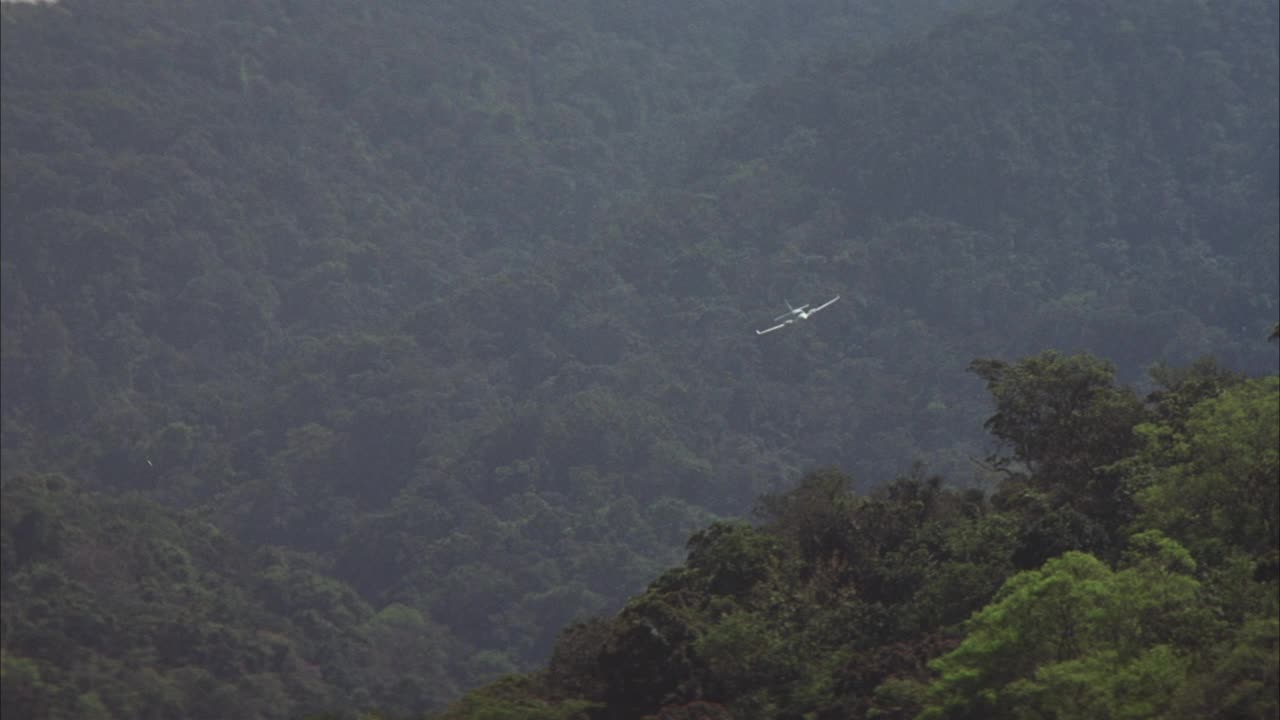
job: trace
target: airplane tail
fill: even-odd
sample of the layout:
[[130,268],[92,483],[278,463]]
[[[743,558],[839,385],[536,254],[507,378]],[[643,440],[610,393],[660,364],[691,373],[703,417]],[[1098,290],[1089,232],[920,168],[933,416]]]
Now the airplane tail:
[[784,303],[788,306],[788,312],[778,316],[779,317],[774,318],[775,322],[781,320],[792,317],[796,315],[808,307],[808,303],[797,306],[792,306],[788,301],[784,299]]

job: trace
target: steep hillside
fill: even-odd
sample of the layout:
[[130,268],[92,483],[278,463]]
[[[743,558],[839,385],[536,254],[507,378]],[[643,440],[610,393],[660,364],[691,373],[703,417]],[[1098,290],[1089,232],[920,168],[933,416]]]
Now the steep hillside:
[[[611,611],[671,563],[690,532],[787,489],[812,466],[840,466],[863,494],[922,461],[960,486],[988,486],[982,383],[963,372],[972,356],[1017,357],[1049,347],[1112,356],[1125,382],[1156,361],[1179,364],[1210,351],[1229,369],[1254,374],[1275,367],[1276,347],[1255,340],[1276,322],[1278,288],[1277,7],[1262,0],[982,4],[988,11],[937,24],[954,2],[816,2],[785,11],[769,0],[645,3],[80,2],[2,7],[1,292],[4,493],[24,498],[4,519],[5,546],[26,559],[6,572],[3,648],[17,696],[75,715],[95,701],[117,717],[194,707],[243,668],[276,688],[244,713],[313,708],[312,698],[404,714],[434,706],[461,688],[544,659],[559,629],[576,618]],[[106,592],[121,634],[140,632],[132,617],[176,623],[178,598],[232,587],[230,607],[193,609],[192,624],[230,649],[198,656],[93,646],[71,601],[42,606],[31,594],[46,581],[65,599]],[[99,584],[76,557],[120,531],[133,580]],[[784,304],[843,296],[813,321],[762,338],[752,332]],[[170,543],[191,557],[188,579],[148,594],[156,543]],[[206,532],[173,530],[184,522],[217,528],[226,559],[201,552]],[[288,663],[265,666],[254,633],[269,633]],[[84,699],[99,671],[126,690]],[[421,662],[388,669],[385,658],[417,652]],[[262,591],[264,578],[284,576],[288,591]]]
[[[733,375],[733,402],[722,394],[699,428],[729,419],[783,457],[839,463],[859,477],[882,478],[903,456],[923,456],[936,466],[959,470],[975,438],[964,433],[980,419],[977,388],[961,374],[967,358],[982,354],[1016,356],[1048,347],[1095,351],[1116,359],[1123,377],[1136,381],[1153,361],[1186,362],[1210,352],[1232,367],[1256,373],[1275,367],[1276,349],[1254,342],[1276,320],[1279,292],[1276,9],[1272,3],[1167,4],[1028,2],[1009,12],[964,18],[871,58],[836,58],[753,95],[748,111],[688,163],[688,183],[619,217],[607,248],[622,285],[647,312],[635,318],[637,333],[676,360],[686,384],[714,388]],[[814,329],[760,340],[742,331],[771,316],[784,300],[816,300],[840,292],[846,299]]]
[[763,497],[756,510],[762,524],[716,523],[690,538],[686,563],[665,573],[615,615],[566,627],[545,670],[501,680],[466,696],[438,718],[508,718],[709,720],[807,718],[816,720],[986,718],[1270,718],[1280,709],[1280,566],[1280,491],[1274,481],[1280,469],[1280,377],[1240,378],[1207,363],[1155,374],[1158,390],[1146,397],[1114,383],[1113,368],[1091,356],[1047,352],[1010,364],[984,358],[971,366],[987,383],[996,408],[986,425],[1010,449],[997,460],[1005,473],[992,494],[954,488],[918,470],[861,495],[840,471],[813,472],[786,494]]
[[[687,459],[696,473],[706,466],[679,443],[656,444],[641,415],[619,412],[593,369],[545,351],[545,331],[571,301],[569,273],[611,198],[649,186],[760,82],[821,47],[880,44],[891,31],[929,23],[950,2],[820,4],[783,14],[770,2],[489,4],[455,2],[65,2],[3,7],[2,258],[4,539],[5,561],[5,699],[18,715],[288,715],[313,706],[377,706],[398,714],[434,706],[464,687],[544,657],[558,628],[577,615],[613,606],[667,564],[687,533],[710,517],[691,494],[624,490],[642,475]],[[525,442],[520,421],[550,428],[546,446],[571,456],[599,430],[615,435],[599,467],[553,464],[533,490],[509,458]],[[583,380],[553,443],[554,416],[536,414],[531,391],[555,373]],[[205,552],[208,536],[182,527],[218,527],[218,552]],[[386,659],[416,654],[420,661],[388,666]],[[678,423],[661,431],[668,441],[686,430]],[[493,331],[501,317],[523,325]],[[633,462],[611,467],[615,451]]]

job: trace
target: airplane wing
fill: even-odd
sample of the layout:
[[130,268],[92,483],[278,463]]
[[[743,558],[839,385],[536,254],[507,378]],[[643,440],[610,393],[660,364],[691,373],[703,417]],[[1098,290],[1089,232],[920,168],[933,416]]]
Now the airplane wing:
[[788,320],[763,330],[756,330],[756,335],[762,335],[777,330],[786,326],[792,323],[794,321]]
[[809,311],[810,316],[814,313],[827,307],[835,302],[841,298],[838,294],[837,296],[817,307]]

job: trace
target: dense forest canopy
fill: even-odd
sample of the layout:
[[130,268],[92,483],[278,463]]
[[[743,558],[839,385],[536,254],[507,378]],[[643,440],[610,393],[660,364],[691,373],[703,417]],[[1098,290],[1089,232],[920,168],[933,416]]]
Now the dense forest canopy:
[[[322,710],[422,713],[499,674],[551,664],[464,700],[553,717],[657,712],[667,701],[744,704],[690,709],[686,717],[892,714],[988,712],[1026,702],[1054,708],[1079,678],[1108,677],[1117,703],[1126,673],[1151,679],[1143,699],[1177,685],[1181,712],[1266,701],[1245,687],[1249,658],[1275,645],[1264,594],[1274,590],[1269,406],[1279,345],[1264,341],[1280,313],[1280,120],[1277,4],[1260,0],[947,2],[868,0],[530,3],[66,0],[0,5],[0,238],[3,712],[68,717],[285,717]],[[1089,628],[1071,654],[1018,646],[1039,676],[1001,676],[990,664],[1007,651],[989,618],[1014,613],[1036,628],[1042,587],[1076,584]],[[1191,615],[1152,605],[1141,618],[1106,614],[1156,572]],[[760,338],[752,332],[786,304],[843,297],[811,322]],[[1151,629],[1193,627],[1202,611],[1218,624],[1166,638]],[[725,522],[758,507],[760,526]],[[994,706],[962,709],[978,689]],[[683,639],[646,646],[649,630]]]
[[1012,364],[983,358],[971,370],[986,380],[996,408],[987,426],[1009,449],[997,458],[1006,472],[990,494],[977,489],[957,490],[919,468],[863,495],[852,491],[850,477],[836,470],[813,471],[789,492],[763,497],[756,510],[760,525],[720,521],[690,538],[686,563],[665,573],[613,617],[573,624],[562,633],[546,667],[469,693],[439,718],[730,720],[734,718],[1162,718],[1272,718],[1280,708],[1280,424],[1280,375],[1244,379],[1207,362],[1153,374],[1157,389],[1144,397],[1114,382],[1114,368],[1092,356],[1045,352]]

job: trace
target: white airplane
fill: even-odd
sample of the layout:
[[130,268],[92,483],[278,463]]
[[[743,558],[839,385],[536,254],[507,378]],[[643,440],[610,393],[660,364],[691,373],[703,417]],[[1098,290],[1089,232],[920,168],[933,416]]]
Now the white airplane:
[[775,322],[782,321],[777,324],[764,330],[756,330],[756,335],[762,335],[782,328],[799,320],[806,320],[814,314],[834,303],[841,298],[839,294],[833,298],[815,308],[809,309],[809,304],[805,304],[799,307],[793,308],[787,303],[789,311],[775,318]]

